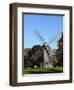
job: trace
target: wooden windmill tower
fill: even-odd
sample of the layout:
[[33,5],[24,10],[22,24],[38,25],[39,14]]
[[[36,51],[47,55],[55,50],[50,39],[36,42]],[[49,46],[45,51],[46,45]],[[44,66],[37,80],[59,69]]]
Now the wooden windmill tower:
[[[35,31],[36,35],[42,43],[41,47],[43,51],[43,62],[41,63],[41,67],[45,67],[45,68],[49,67],[53,67],[53,62],[52,57],[54,54],[53,50],[51,49],[49,44],[53,42],[55,39],[52,39],[49,43],[45,42],[43,38],[40,34],[39,32]],[[39,55],[39,54],[38,53],[38,55]],[[37,55],[36,56],[37,58]],[[35,59],[36,59],[36,58],[35,57]]]

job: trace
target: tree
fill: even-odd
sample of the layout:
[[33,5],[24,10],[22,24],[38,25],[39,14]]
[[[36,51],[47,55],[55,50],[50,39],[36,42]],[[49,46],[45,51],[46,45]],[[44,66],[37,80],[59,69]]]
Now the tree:
[[31,59],[27,58],[29,57],[24,56],[24,68],[28,68],[32,67],[32,63]]
[[56,51],[57,65],[58,66],[63,66],[63,33],[61,33],[61,37],[58,41],[57,43],[58,47],[58,49]]

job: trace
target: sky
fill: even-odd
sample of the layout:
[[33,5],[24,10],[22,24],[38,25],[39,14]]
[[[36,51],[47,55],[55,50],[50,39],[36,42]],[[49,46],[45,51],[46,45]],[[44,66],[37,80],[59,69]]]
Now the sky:
[[[35,45],[42,45],[43,43],[40,39],[35,32],[37,32],[41,35],[44,40],[44,42],[45,42],[49,43],[50,47],[54,49],[58,48],[57,47],[57,39],[58,41],[61,36],[61,32],[63,32],[63,16],[61,15],[43,15],[29,14],[24,14],[23,18],[24,20],[24,27],[23,25],[24,29],[24,48],[31,48]],[[49,41],[50,41],[52,40],[52,41],[50,44]]]

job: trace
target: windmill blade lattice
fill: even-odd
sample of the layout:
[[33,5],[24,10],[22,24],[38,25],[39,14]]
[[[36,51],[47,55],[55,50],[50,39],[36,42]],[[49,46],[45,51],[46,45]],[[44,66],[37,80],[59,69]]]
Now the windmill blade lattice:
[[34,31],[36,35],[42,43],[46,43],[45,42],[43,38],[38,31]]

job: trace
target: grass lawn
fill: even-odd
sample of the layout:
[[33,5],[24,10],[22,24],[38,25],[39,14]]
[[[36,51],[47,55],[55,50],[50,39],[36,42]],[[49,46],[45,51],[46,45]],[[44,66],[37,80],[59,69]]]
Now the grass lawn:
[[30,68],[24,69],[24,74],[36,74],[49,73],[62,73],[63,71],[63,67],[54,67],[52,68]]

